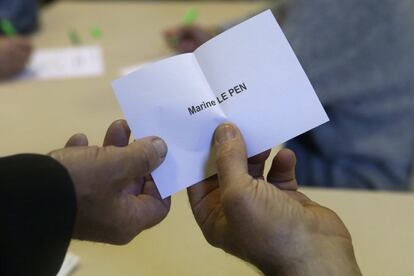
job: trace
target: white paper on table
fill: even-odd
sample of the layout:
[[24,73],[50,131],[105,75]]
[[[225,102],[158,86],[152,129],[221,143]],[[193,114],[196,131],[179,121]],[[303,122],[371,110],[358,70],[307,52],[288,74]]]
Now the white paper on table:
[[26,70],[15,79],[20,80],[36,80],[59,79],[98,76],[103,74],[104,70],[104,64],[102,54],[102,48],[98,46],[82,46],[78,47],[73,47],[36,50],[33,54]]
[[[133,134],[136,139],[154,135],[161,137],[167,142],[169,151],[165,161],[152,175],[162,196],[165,197],[215,174],[214,162],[211,162],[210,151],[212,136],[216,127],[221,123],[228,121],[235,123],[243,133],[249,157],[271,148],[324,123],[329,120],[307,77],[275,19],[270,11],[266,11],[236,26],[207,42],[192,53],[175,56],[147,66],[113,82],[115,93]],[[215,105],[190,115],[193,105],[195,109],[203,103],[214,101]],[[223,96],[228,98],[223,102]]]
[[67,252],[63,263],[57,275],[58,276],[69,276],[77,266],[79,263],[79,257],[69,252]]

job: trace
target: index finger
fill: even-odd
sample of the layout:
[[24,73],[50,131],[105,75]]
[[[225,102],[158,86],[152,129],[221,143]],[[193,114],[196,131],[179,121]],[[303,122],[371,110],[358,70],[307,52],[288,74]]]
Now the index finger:
[[126,121],[124,120],[117,120],[111,124],[107,131],[104,139],[103,146],[108,146],[112,145],[113,146],[122,147],[128,145],[130,137],[131,132],[129,127]]

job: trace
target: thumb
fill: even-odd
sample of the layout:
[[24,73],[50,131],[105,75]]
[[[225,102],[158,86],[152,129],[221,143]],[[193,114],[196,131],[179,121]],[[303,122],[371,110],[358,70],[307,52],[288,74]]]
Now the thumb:
[[163,140],[157,137],[148,137],[136,141],[124,147],[117,147],[111,146],[107,147],[107,154],[110,153],[106,157],[117,164],[116,169],[119,170],[117,174],[121,173],[121,179],[126,180],[136,179],[138,177],[143,177],[149,174],[161,164],[165,159],[167,152],[167,145]]
[[219,126],[216,130],[214,136],[214,144],[215,150],[217,171],[220,187],[224,189],[229,189],[233,187],[238,188],[241,184],[246,182],[239,179],[248,175],[248,168],[246,148],[241,134],[239,130],[235,125],[228,123]]

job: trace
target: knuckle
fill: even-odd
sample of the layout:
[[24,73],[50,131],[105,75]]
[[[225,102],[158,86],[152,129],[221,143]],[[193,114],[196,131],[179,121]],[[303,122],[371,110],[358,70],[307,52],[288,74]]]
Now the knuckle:
[[218,234],[214,226],[214,223],[211,224],[209,223],[201,225],[200,225],[203,235],[208,243],[213,246],[216,247],[220,247],[221,245],[220,238],[220,234]]
[[128,227],[118,227],[113,236],[113,243],[117,245],[125,245],[131,242],[139,232],[133,231]]
[[215,247],[219,247],[220,245],[216,238],[212,235],[208,233],[203,233],[204,236],[206,240],[211,246]]
[[150,170],[151,165],[150,162],[150,154],[146,146],[143,146],[141,151],[140,154],[140,159],[139,164],[145,172],[151,171]]
[[246,204],[250,201],[253,194],[253,189],[247,188],[248,187],[255,187],[254,183],[249,183],[252,181],[256,181],[256,180],[247,175],[242,175],[233,181],[239,182],[244,185],[235,185],[234,187],[227,189],[223,192],[222,198],[224,207],[231,210],[237,208],[237,209],[244,208]]
[[106,222],[107,226],[109,223],[108,233],[111,233],[111,243],[118,245],[123,245],[127,244],[132,241],[139,232],[135,226],[130,220],[123,216],[118,214],[124,210],[118,208],[118,212],[113,213],[112,218]]
[[229,189],[224,192],[222,197],[223,203],[225,206],[234,207],[241,204],[246,201],[246,192],[239,189]]
[[124,245],[128,244],[131,240],[132,242],[132,238],[124,235],[119,234],[121,235],[117,235],[113,241],[113,244],[118,245]]
[[131,232],[124,232],[121,237],[121,240],[120,240],[124,245],[127,244],[132,241],[135,237],[135,235],[130,233]]
[[236,152],[232,146],[228,144],[225,144],[221,146],[217,152],[217,162],[221,164],[225,163],[227,160],[235,158]]

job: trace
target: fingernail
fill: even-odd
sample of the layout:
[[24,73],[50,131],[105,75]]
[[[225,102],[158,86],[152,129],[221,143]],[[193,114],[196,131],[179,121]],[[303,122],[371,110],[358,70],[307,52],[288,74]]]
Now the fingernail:
[[216,130],[215,135],[215,139],[217,143],[221,144],[233,139],[236,137],[236,131],[234,127],[230,124],[221,124]]
[[155,148],[157,152],[159,157],[164,159],[167,153],[167,146],[165,142],[161,139],[160,138],[156,138],[152,141],[154,148]]

